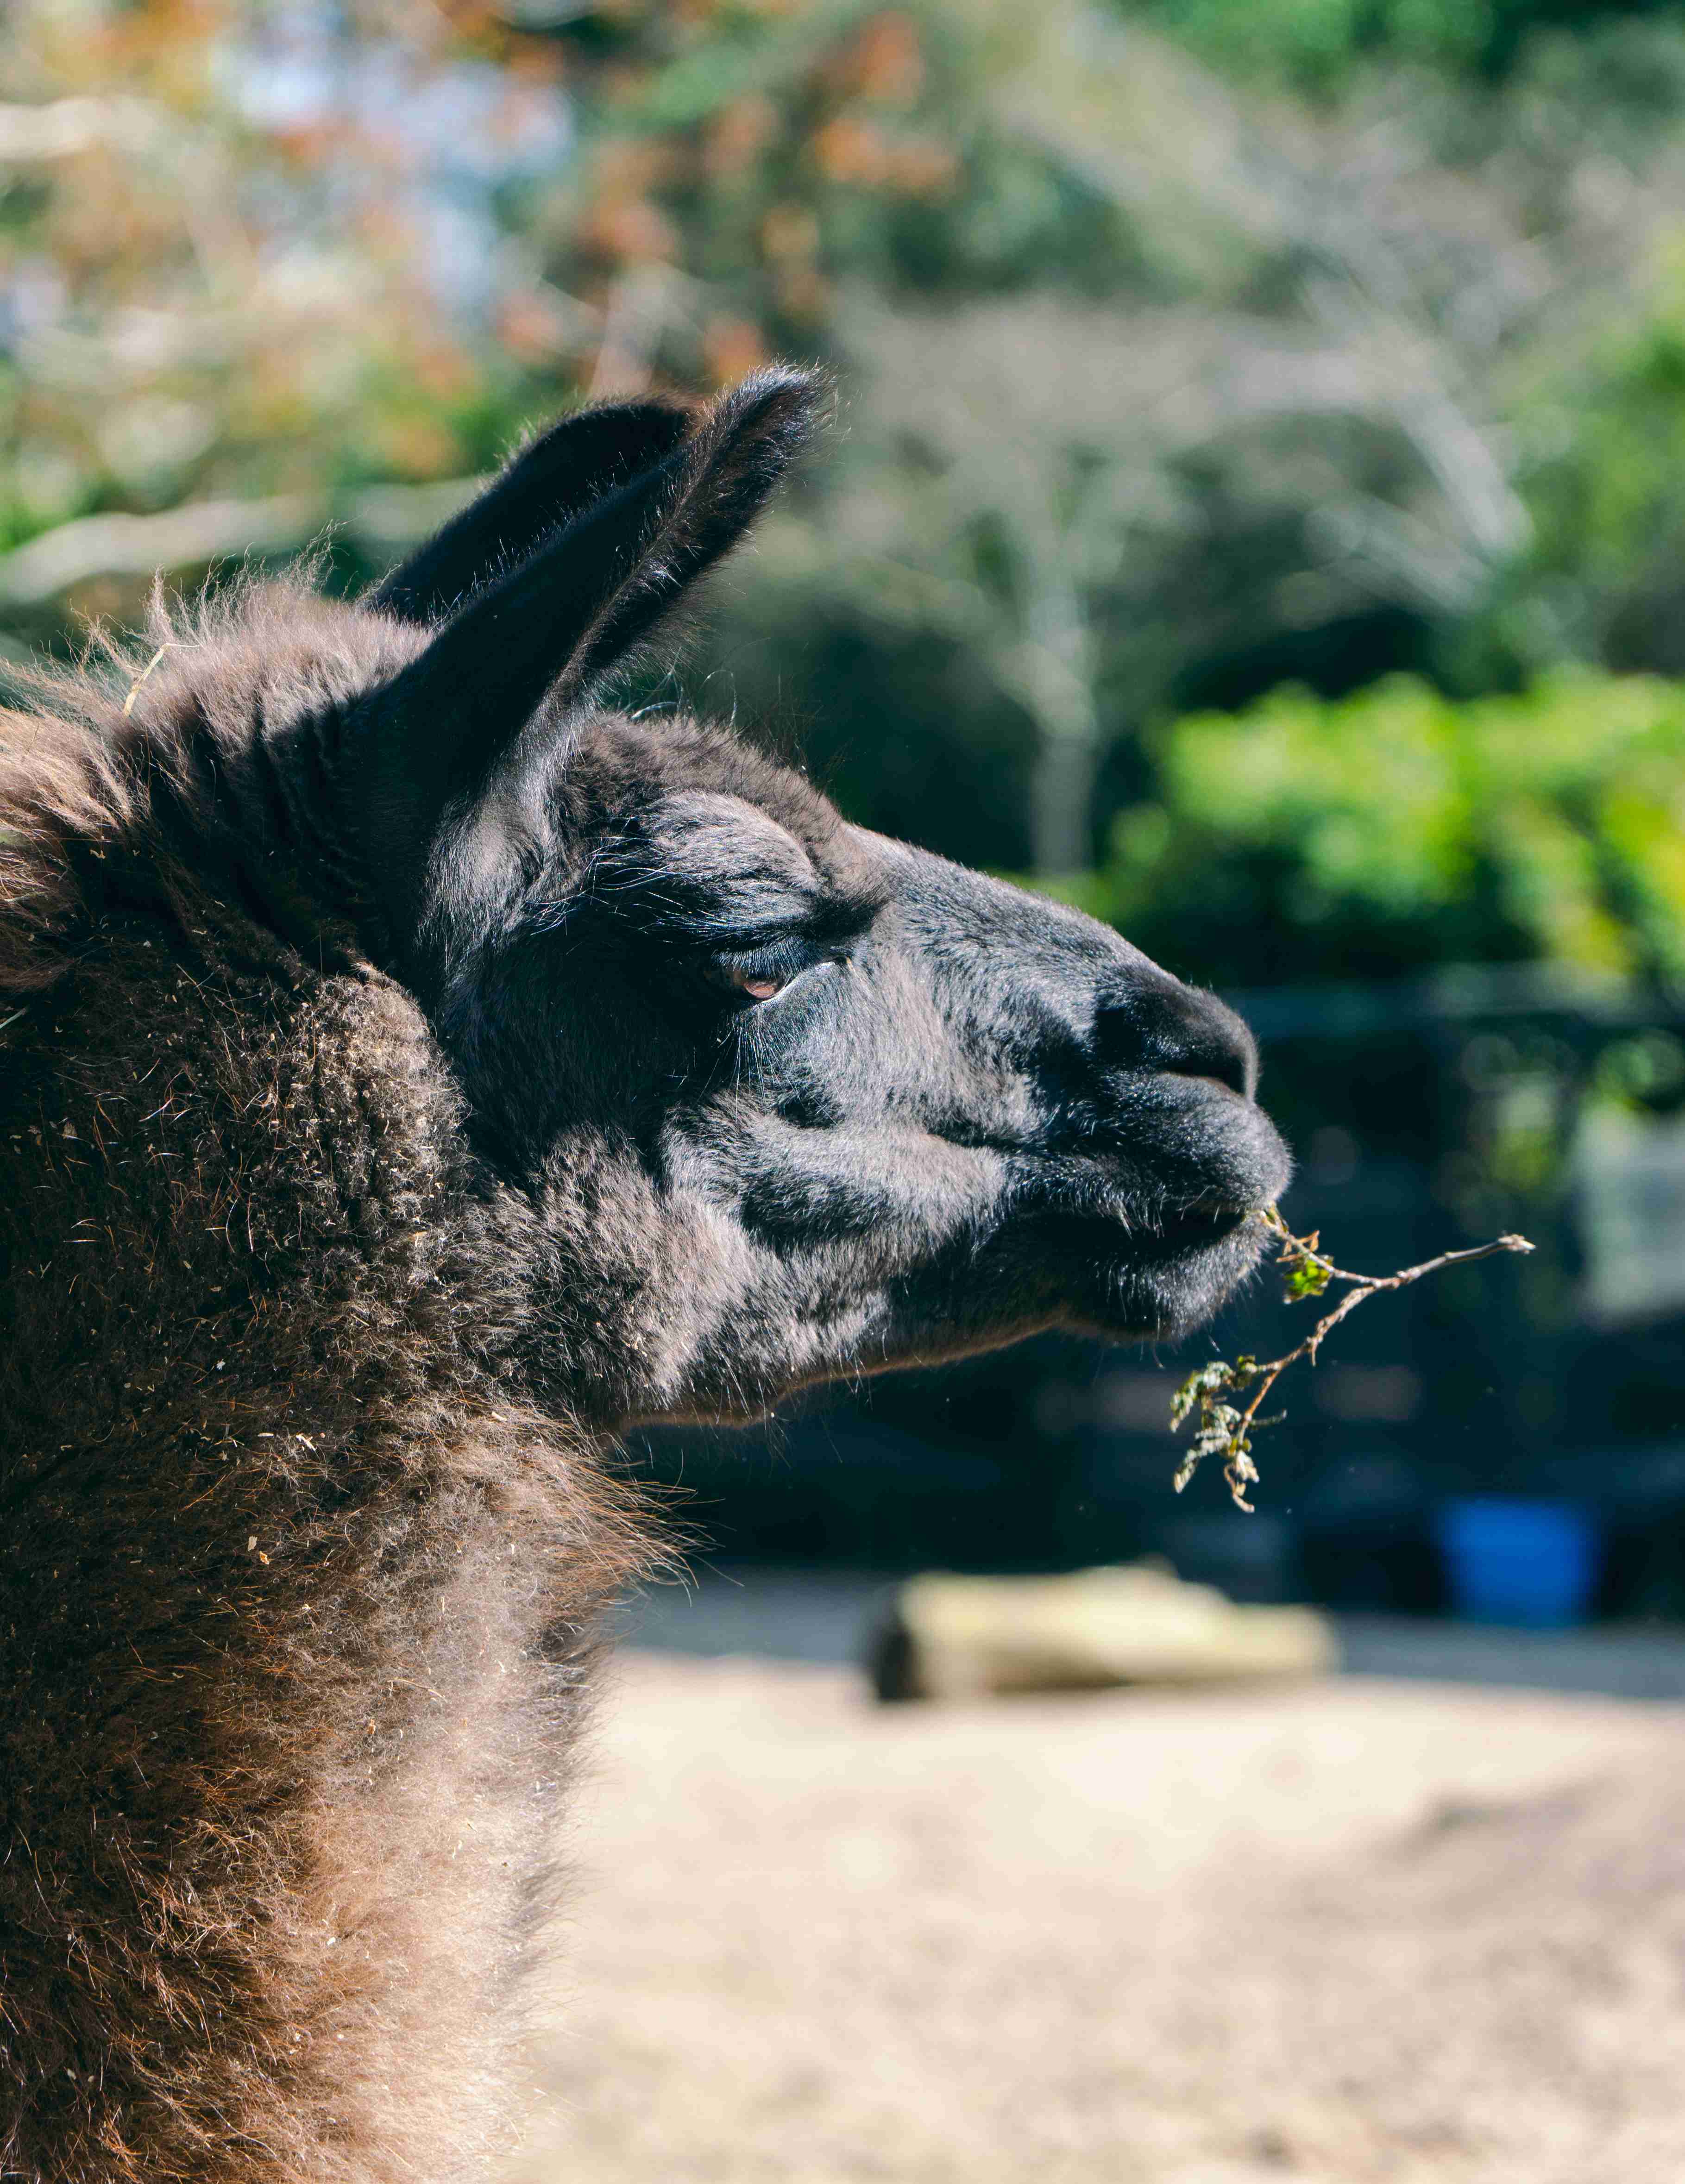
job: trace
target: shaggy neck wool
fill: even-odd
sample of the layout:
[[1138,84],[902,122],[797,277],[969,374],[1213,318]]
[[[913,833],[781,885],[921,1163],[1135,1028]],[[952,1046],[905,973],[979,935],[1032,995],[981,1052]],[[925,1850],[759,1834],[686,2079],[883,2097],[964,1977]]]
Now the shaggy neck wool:
[[266,907],[279,889],[238,872],[226,800],[205,785],[196,738],[238,761],[217,709],[220,679],[270,611],[260,595],[247,624],[199,625],[137,690],[127,712],[97,682],[56,684],[57,715],[9,723],[0,811],[0,2173],[27,2180],[388,2180],[479,2175],[513,2131],[522,1969],[538,1950],[559,1892],[549,1861],[601,1607],[645,1557],[642,1530],[603,1474],[594,1440],[511,1400],[528,1217],[466,1150],[454,1082],[415,1003],[376,970],[306,960]]

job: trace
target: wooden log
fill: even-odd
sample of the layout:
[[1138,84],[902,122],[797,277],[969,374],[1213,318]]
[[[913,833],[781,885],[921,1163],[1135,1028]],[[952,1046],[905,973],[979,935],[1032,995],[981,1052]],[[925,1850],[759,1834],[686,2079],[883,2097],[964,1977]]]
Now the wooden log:
[[1186,1685],[1327,1674],[1339,1667],[1337,1641],[1330,1621],[1314,1608],[1236,1605],[1214,1587],[1182,1582],[1166,1565],[1149,1563],[1094,1568],[1050,1578],[992,1579],[923,1574],[901,1586],[890,1617],[873,1641],[870,1665],[879,1698],[956,1699],[1017,1692],[1109,1688],[1131,1684]]

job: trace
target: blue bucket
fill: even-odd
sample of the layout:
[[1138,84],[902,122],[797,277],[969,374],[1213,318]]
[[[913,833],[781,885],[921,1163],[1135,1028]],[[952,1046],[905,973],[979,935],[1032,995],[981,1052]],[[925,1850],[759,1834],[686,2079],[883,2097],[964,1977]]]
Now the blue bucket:
[[1437,1528],[1448,1574],[1453,1613],[1465,1621],[1564,1628],[1586,1620],[1598,1573],[1599,1540],[1591,1512],[1572,1504],[1492,1496],[1452,1500],[1437,1511]]

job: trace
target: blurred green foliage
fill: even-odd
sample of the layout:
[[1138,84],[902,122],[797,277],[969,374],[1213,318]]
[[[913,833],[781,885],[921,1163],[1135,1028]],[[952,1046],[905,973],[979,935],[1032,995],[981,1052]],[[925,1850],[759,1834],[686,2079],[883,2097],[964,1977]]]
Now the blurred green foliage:
[[1228,985],[1396,976],[1448,961],[1554,961],[1624,978],[1674,983],[1685,976],[1685,688],[1655,679],[1579,672],[1550,676],[1526,694],[1456,704],[1416,679],[1392,677],[1337,702],[1284,688],[1242,714],[1191,716],[1152,733],[1155,795],[1119,815],[1108,857],[1085,899],[1180,972]]
[[1583,30],[1598,19],[1677,14],[1677,0],[1113,0],[1124,13],[1139,14],[1236,75],[1275,77],[1326,95],[1336,90],[1363,66],[1414,63],[1497,80],[1509,72],[1531,34],[1551,26]]

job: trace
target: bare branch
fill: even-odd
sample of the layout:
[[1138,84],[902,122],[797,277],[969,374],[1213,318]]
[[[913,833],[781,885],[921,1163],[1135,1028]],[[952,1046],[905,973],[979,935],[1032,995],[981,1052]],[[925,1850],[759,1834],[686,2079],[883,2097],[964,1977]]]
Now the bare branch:
[[163,112],[146,102],[131,97],[71,96],[38,105],[0,103],[0,164],[35,164],[71,157],[99,145],[126,149],[147,148],[166,137],[170,125]]
[[1304,1239],[1293,1234],[1273,1206],[1258,1217],[1278,1239],[1278,1258],[1284,1273],[1287,1302],[1321,1295],[1334,1282],[1349,1285],[1347,1292],[1296,1347],[1273,1361],[1259,1362],[1249,1357],[1214,1361],[1190,1375],[1177,1390],[1171,1407],[1172,1428],[1196,1418],[1195,1438],[1173,1481],[1176,1492],[1183,1491],[1206,1455],[1221,1456],[1232,1499],[1241,1509],[1253,1511],[1245,1490],[1259,1478],[1252,1454],[1252,1434],[1276,1420],[1259,1417],[1261,1407],[1284,1372],[1302,1360],[1314,1364],[1324,1340],[1359,1305],[1378,1293],[1403,1288],[1451,1267],[1510,1252],[1531,1253],[1536,1246],[1525,1237],[1511,1233],[1480,1245],[1452,1251],[1386,1275],[1364,1275],[1342,1269],[1319,1251],[1317,1232]]

